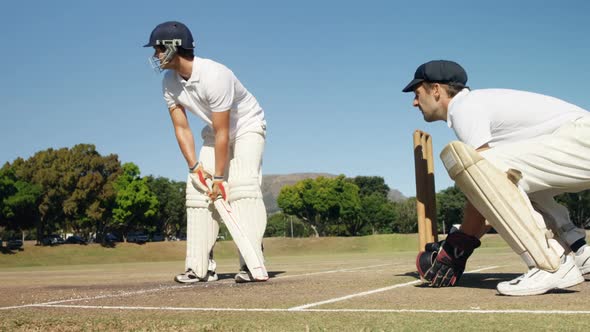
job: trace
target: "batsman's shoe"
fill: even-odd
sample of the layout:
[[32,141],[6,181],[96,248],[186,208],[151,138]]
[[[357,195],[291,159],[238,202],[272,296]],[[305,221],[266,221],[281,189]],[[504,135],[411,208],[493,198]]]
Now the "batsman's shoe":
[[198,278],[194,271],[192,269],[188,269],[186,272],[177,275],[174,280],[177,282],[181,283],[185,283],[208,282],[215,281],[219,280],[217,274],[213,271],[209,271],[207,272],[207,276],[204,278]]
[[564,255],[560,266],[558,270],[554,272],[550,272],[536,268],[533,268],[523,275],[510,281],[502,282],[497,285],[498,292],[503,295],[518,296],[538,295],[543,294],[553,289],[563,289],[571,287],[583,282],[584,278],[575,263],[574,258],[570,255]]
[[584,275],[590,273],[590,246],[586,245],[583,245],[575,254],[575,258],[574,256],[576,266],[580,269],[581,274]]
[[236,283],[258,282],[263,282],[268,280],[268,277],[267,277],[263,279],[255,279],[252,275],[247,268],[243,268],[240,272],[236,274],[234,278]]

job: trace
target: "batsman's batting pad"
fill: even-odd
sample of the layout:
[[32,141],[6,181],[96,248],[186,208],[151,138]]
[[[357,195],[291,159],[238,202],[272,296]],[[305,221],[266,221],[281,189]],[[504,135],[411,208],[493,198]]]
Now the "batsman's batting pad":
[[509,180],[506,174],[502,172],[482,157],[472,148],[458,141],[454,141],[447,145],[441,153],[441,158],[450,176],[477,210],[483,215],[510,246],[529,266],[552,272],[557,270],[560,265],[560,257],[564,251],[554,239],[548,239],[548,232],[541,216],[533,209],[529,200],[525,193]]
[[[264,258],[262,250],[262,242],[267,220],[266,210],[264,204],[260,187],[260,183],[258,165],[249,162],[248,158],[236,158],[230,161],[230,168],[228,182],[228,199],[232,208],[244,231],[245,236],[251,244],[256,255],[256,260],[260,266],[264,266]],[[241,265],[247,265],[254,276],[254,272],[248,261],[254,259],[246,256],[248,255],[240,249],[240,261]]]
[[185,267],[194,271],[198,278],[206,278],[208,270],[215,271],[215,263],[212,259],[212,251],[216,241],[219,230],[219,223],[213,218],[212,209],[208,196],[196,190],[189,179],[187,182],[186,197],[187,219],[187,233],[186,254]]

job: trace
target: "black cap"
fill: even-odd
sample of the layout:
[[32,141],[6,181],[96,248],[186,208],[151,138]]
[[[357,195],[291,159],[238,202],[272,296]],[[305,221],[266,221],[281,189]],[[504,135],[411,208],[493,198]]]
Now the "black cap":
[[417,86],[419,84],[423,82],[444,83],[456,83],[465,86],[468,79],[467,74],[463,68],[456,62],[444,60],[435,60],[423,64],[418,67],[415,73],[414,78],[402,91],[405,92],[412,92]]

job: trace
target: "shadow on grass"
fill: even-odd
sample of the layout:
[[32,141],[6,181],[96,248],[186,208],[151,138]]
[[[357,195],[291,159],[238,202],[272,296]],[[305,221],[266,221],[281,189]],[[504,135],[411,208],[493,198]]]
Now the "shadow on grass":
[[109,248],[115,248],[116,246],[116,242],[102,242],[101,245],[102,247]]
[[[236,273],[217,273],[219,280],[230,279],[234,279],[234,278],[237,273],[237,270]],[[268,271],[269,278],[275,278],[280,275],[285,273],[287,271]]]
[[[508,281],[514,279],[522,274],[516,273],[465,273],[461,278],[458,284],[453,287],[458,288],[468,288],[491,289],[496,289],[497,284],[504,281]],[[413,277],[416,279],[421,279],[418,273],[414,271],[401,274],[394,275],[396,276],[406,276]],[[425,283],[414,286],[419,288],[430,287],[430,284]]]

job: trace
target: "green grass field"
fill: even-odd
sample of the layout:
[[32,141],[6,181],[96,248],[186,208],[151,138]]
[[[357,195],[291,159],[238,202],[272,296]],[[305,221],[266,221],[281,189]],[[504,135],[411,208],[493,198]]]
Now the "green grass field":
[[385,235],[349,238],[307,238],[303,239],[275,238],[265,239],[267,266],[272,278],[267,283],[237,284],[232,281],[238,265],[236,248],[231,241],[219,241],[215,249],[220,281],[181,286],[171,279],[183,269],[185,242],[163,242],[141,245],[121,243],[114,248],[105,248],[98,245],[64,245],[57,247],[39,247],[27,242],[23,251],[0,255],[0,331],[128,331],[385,331],[458,330],[586,330],[590,321],[590,289],[587,282],[569,289],[532,297],[500,297],[494,289],[497,282],[512,279],[524,271],[524,266],[497,235],[486,235],[482,246],[470,260],[461,287],[437,289],[422,286],[416,276],[414,262],[417,245],[416,234],[406,235]]

